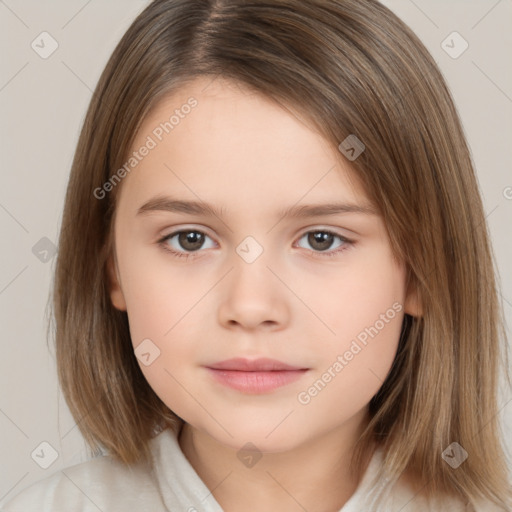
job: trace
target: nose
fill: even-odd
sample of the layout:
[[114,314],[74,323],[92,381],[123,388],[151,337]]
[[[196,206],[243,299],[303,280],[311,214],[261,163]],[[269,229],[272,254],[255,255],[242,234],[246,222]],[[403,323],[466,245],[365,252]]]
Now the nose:
[[279,330],[285,328],[289,322],[290,315],[289,292],[279,278],[275,276],[277,272],[267,266],[266,258],[261,256],[255,261],[249,264],[236,254],[233,263],[234,267],[226,277],[222,285],[221,298],[218,310],[218,321],[224,327],[231,329],[250,330],[263,329],[269,331]]

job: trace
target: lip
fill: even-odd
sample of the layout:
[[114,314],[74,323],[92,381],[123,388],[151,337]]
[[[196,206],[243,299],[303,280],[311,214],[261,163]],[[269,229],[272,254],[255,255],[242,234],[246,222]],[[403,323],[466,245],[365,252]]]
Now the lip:
[[242,358],[234,358],[206,366],[210,369],[225,370],[251,372],[286,371],[301,370],[306,369],[299,367],[289,365],[277,360],[268,358],[260,358],[253,360]]
[[250,360],[242,358],[235,358],[213,364],[205,367],[216,381],[230,388],[249,394],[258,394],[267,393],[300,379],[309,369],[289,365],[275,359],[261,358],[254,360]]

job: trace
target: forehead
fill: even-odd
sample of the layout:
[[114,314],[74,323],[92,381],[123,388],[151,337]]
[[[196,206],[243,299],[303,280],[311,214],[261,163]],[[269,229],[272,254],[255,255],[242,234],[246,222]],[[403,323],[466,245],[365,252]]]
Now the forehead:
[[249,205],[260,208],[267,204],[282,208],[283,204],[294,204],[303,198],[308,202],[323,200],[367,201],[364,191],[349,164],[333,146],[296,112],[275,101],[228,80],[217,78],[201,77],[171,93],[158,102],[141,125],[130,151],[135,164],[122,183],[124,202],[139,203],[154,193],[178,195],[197,200],[201,199],[241,207]]

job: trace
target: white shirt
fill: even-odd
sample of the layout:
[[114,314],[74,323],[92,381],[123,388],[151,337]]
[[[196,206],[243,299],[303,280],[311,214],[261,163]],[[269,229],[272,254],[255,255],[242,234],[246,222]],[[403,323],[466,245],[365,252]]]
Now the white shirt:
[[[223,512],[221,507],[185,457],[178,443],[177,434],[167,428],[150,441],[151,450],[155,461],[155,473],[144,470],[140,466],[128,467],[109,456],[101,456],[65,469],[29,486],[2,507],[1,512],[128,512],[132,511],[169,512]],[[409,489],[403,485],[392,490],[390,503],[380,510],[384,512],[456,512],[464,510],[463,504],[445,501],[431,509]],[[339,512],[367,512],[368,504],[365,500],[370,488],[370,483],[382,461],[382,453],[378,450],[374,455],[356,491]],[[494,509],[483,507],[478,511],[486,512]]]

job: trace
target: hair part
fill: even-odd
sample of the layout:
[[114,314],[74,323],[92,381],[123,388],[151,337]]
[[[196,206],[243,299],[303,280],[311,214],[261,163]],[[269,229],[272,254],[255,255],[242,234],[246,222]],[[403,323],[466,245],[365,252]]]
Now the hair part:
[[[94,91],[79,139],[68,184],[60,236],[53,297],[58,373],[64,395],[82,434],[94,451],[102,447],[126,464],[150,463],[149,440],[162,427],[177,428],[181,420],[158,398],[145,379],[133,353],[127,315],[113,307],[109,294],[108,263],[115,254],[113,229],[120,183],[100,201],[93,194],[123,165],[142,122],[161,99],[201,76],[219,77],[248,88],[300,114],[335,147],[353,133],[367,146],[365,150],[351,165],[385,221],[394,255],[406,264],[411,285],[417,288],[423,311],[421,318],[406,315],[395,361],[386,380],[369,405],[369,423],[358,442],[354,457],[354,472],[361,474],[375,446],[383,447],[385,455],[379,478],[394,483],[405,472],[421,480],[425,496],[453,494],[473,506],[481,497],[505,508],[510,502],[506,464],[497,415],[498,376],[506,367],[507,355],[493,260],[484,212],[469,151],[453,100],[436,63],[415,34],[391,11],[375,0],[292,1],[288,0],[155,0],[138,16],[117,45]],[[456,440],[470,455],[456,471],[440,457],[444,449]]]

